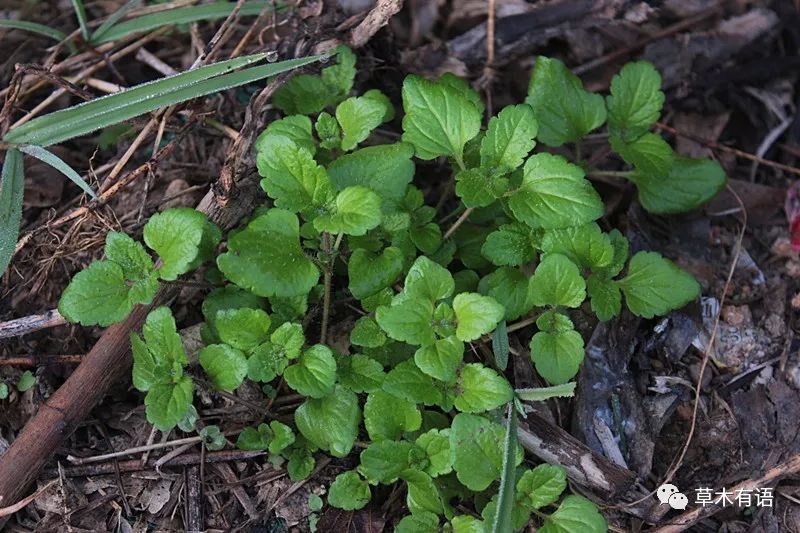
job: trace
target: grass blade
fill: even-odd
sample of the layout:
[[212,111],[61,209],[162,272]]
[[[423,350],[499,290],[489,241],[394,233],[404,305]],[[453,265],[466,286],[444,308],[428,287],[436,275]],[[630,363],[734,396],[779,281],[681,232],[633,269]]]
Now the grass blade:
[[528,401],[543,401],[555,397],[570,397],[574,396],[576,384],[575,382],[570,382],[563,384],[554,386],[538,388],[534,388],[516,389],[516,394],[518,398]]
[[[150,31],[167,25],[182,24],[201,21],[215,20],[227,17],[234,9],[236,2],[227,2],[198,6],[183,7],[149,14],[138,17],[116,24],[95,39],[94,44],[99,44],[112,41],[126,37],[130,35]],[[264,8],[271,7],[272,2],[260,0],[245,3],[240,11],[241,16],[249,16],[258,15]]]
[[24,145],[19,147],[20,151],[29,155],[51,166],[63,174],[77,185],[94,199],[97,199],[97,196],[88,184],[82,179],[80,175],[65,162],[54,154],[39,146],[31,145]]
[[517,414],[512,402],[510,402],[507,411],[508,418],[506,435],[504,441],[504,450],[502,471],[496,511],[492,527],[492,533],[505,533],[513,531],[512,519],[515,496],[515,461],[518,443],[517,434]]
[[91,35],[90,42],[94,44],[98,43],[100,38],[112,27],[124,17],[129,12],[140,4],[142,0],[128,0],[122,7],[110,15]]
[[88,42],[90,38],[87,19],[86,14],[85,7],[82,0],[72,0],[72,4],[78,21],[81,33],[84,39]]
[[2,19],[0,22],[0,28],[6,28],[22,30],[48,37],[58,41],[63,41],[67,39],[67,35],[59,30],[54,29],[42,24],[32,22],[15,20]]
[[255,54],[250,56],[222,62],[137,86],[128,90],[106,96],[40,117],[9,131],[5,138],[8,143],[48,146],[110,126],[163,107],[175,104],[249,83],[318,61],[325,56],[315,56],[290,60],[251,68],[236,72],[229,72],[236,68],[247,65],[264,58],[266,54]]
[[21,153],[15,149],[9,149],[6,153],[1,175],[0,188],[0,275],[5,271],[13,256],[19,232],[21,219],[24,187],[24,176],[23,159]]
[[495,359],[495,363],[498,368],[502,370],[506,370],[508,363],[509,351],[510,353],[508,334],[506,322],[505,319],[498,324],[492,337],[492,347]]

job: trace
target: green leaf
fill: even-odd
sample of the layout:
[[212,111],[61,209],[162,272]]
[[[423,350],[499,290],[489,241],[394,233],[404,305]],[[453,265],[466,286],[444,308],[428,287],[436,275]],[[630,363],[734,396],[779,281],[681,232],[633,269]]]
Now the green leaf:
[[321,232],[327,232],[335,234],[342,233],[359,236],[378,226],[381,221],[381,201],[379,196],[366,187],[360,186],[353,186],[344,189],[337,195],[331,210],[316,217],[313,222],[316,229]]
[[515,394],[519,399],[527,401],[544,401],[551,398],[558,397],[574,397],[576,382],[570,382],[565,384],[546,387],[516,389]]
[[82,0],[72,0],[72,5],[79,25],[80,31],[82,36],[85,41],[89,41],[90,36],[86,14],[85,8]]
[[161,108],[249,83],[318,61],[324,56],[295,59],[246,69],[238,72],[231,72],[236,69],[263,60],[267,54],[261,53],[220,62],[147,83],[39,117],[9,131],[4,138],[6,142],[16,144],[30,144],[44,147],[87,134]]
[[171,381],[173,369],[176,363],[181,366],[185,366],[188,362],[172,313],[168,307],[161,306],[148,314],[142,329],[144,340],[134,333],[130,335],[132,345],[133,361],[133,384],[140,391],[147,392],[153,385]]
[[[257,138],[255,144],[256,152],[263,152],[269,149],[268,139],[271,137],[282,136],[287,138],[294,142],[297,146],[306,150],[313,155],[316,150],[316,144],[313,137],[311,121],[309,117],[302,115],[291,115],[281,119],[271,122],[261,134]],[[266,157],[270,157],[267,153]]]
[[[411,456],[415,446],[405,441],[382,440],[370,444],[360,455],[360,463],[358,470],[370,483],[375,484],[381,483],[386,484],[394,483],[399,478],[400,474],[411,466]],[[415,451],[419,453],[420,449]]]
[[198,357],[201,366],[211,379],[215,387],[219,390],[230,392],[239,387],[247,374],[248,366],[247,359],[241,351],[224,344],[208,345],[200,350]]
[[133,9],[137,7],[141,4],[141,0],[127,0],[121,7],[117,9],[106,18],[101,25],[96,28],[89,38],[89,43],[95,43],[111,28],[116,24],[127,14]]
[[236,445],[238,449],[255,451],[262,450],[267,450],[273,437],[272,431],[267,424],[263,423],[256,428],[252,427],[246,427],[239,435],[237,439]]
[[334,187],[338,190],[357,185],[368,187],[380,196],[385,205],[387,201],[397,202],[404,197],[407,186],[413,178],[415,170],[415,166],[411,159],[414,153],[414,147],[406,143],[397,143],[365,147],[341,156],[332,162],[328,167],[328,174]]
[[544,233],[541,244],[542,251],[547,254],[560,254],[565,256],[574,263],[583,268],[599,269],[610,265],[614,258],[614,249],[610,236],[604,233],[594,221],[585,225],[566,228],[549,230]]
[[453,533],[488,533],[487,524],[480,520],[472,516],[466,515],[461,515],[453,518],[451,522]]
[[433,302],[450,297],[454,289],[454,281],[451,273],[445,268],[424,256],[419,256],[409,269],[404,282],[404,292],[412,297],[427,299]]
[[500,174],[493,174],[489,169],[479,168],[460,170],[456,175],[456,193],[461,199],[465,206],[470,208],[485,207],[490,205],[505,194],[508,190],[509,186],[509,180]]
[[464,346],[462,341],[453,336],[442,339],[436,340],[434,344],[420,347],[415,353],[414,359],[418,368],[427,374],[436,379],[447,382],[451,382],[455,380],[456,376],[456,371],[463,360]]
[[395,529],[395,533],[440,533],[439,521],[438,517],[434,513],[424,512],[403,517],[398,523]]
[[633,314],[646,318],[651,318],[657,315],[664,315],[673,310],[681,308],[688,303],[697,299],[700,294],[700,286],[692,276],[667,259],[654,252],[639,252],[634,255],[629,264],[627,276],[617,282],[625,296],[626,304]]
[[401,477],[407,484],[407,495],[406,502],[410,512],[415,515],[425,512],[430,512],[439,515],[445,514],[445,509],[438,489],[429,475],[424,472],[413,469],[404,471]]
[[480,96],[476,90],[474,90],[466,80],[450,72],[446,72],[437,79],[436,83],[450,88],[471,102],[476,108],[481,116],[483,116],[485,110],[485,106]]
[[584,342],[578,331],[570,330],[553,332],[541,331],[534,335],[530,344],[531,356],[538,373],[551,384],[564,384],[576,375],[584,356]]
[[609,529],[606,520],[598,511],[597,507],[589,500],[581,496],[569,495],[561,503],[557,511],[545,519],[544,525],[539,529],[539,533],[604,533]]
[[553,229],[580,225],[599,219],[604,214],[604,207],[601,199],[589,181],[585,179],[583,169],[566,161],[563,157],[545,153],[539,153],[530,157],[525,164],[520,188],[511,194],[508,201],[510,208],[517,219],[533,228]]
[[345,99],[352,89],[356,72],[356,55],[351,49],[344,45],[341,45],[336,48],[337,59],[338,61],[336,65],[325,67],[321,73],[321,77],[327,86],[333,90],[338,101]]
[[394,105],[389,98],[384,93],[377,89],[370,89],[363,94],[364,99],[365,98],[371,99],[383,106],[384,112],[382,119],[382,122],[388,122],[394,119],[395,115]]
[[661,89],[661,76],[652,64],[646,61],[638,61],[626,64],[618,74],[611,81],[610,96],[606,97],[609,130],[613,135],[617,135],[626,142],[630,142],[642,136],[659,118],[665,96]]
[[4,382],[0,382],[0,400],[4,400],[8,398],[9,394],[9,389],[8,384]]
[[300,447],[292,447],[287,454],[288,459],[287,466],[287,472],[290,478],[294,483],[308,478],[313,473],[315,466],[315,461],[313,456],[309,450],[304,446]]
[[9,28],[27,31],[47,37],[57,41],[65,41],[68,36],[64,33],[58,30],[45,25],[32,22],[8,19],[0,19],[0,28]]
[[409,236],[414,246],[422,252],[428,254],[432,254],[438,250],[442,242],[442,237],[441,228],[435,223],[431,222],[423,225],[410,227]]
[[317,344],[304,352],[296,363],[288,367],[284,373],[284,378],[289,386],[301,394],[315,398],[321,398],[333,392],[336,379],[336,362],[330,349],[326,345]]
[[219,311],[216,315],[216,326],[221,340],[232,347],[245,352],[249,352],[269,338],[269,331],[271,323],[269,315],[261,309],[239,308]]
[[349,151],[355,148],[358,144],[367,139],[370,133],[383,122],[386,111],[385,103],[363,95],[362,97],[352,97],[339,104],[335,113],[343,134],[341,144],[342,150]]
[[533,109],[539,126],[538,138],[547,145],[555,147],[568,142],[578,141],[591,131],[601,126],[606,121],[606,109],[602,96],[586,91],[580,79],[569,71],[560,60],[539,56],[536,61],[535,66],[529,86],[526,101]]
[[7,149],[2,169],[2,178],[0,182],[0,274],[4,273],[14,254],[20,227],[24,192],[24,175],[23,158],[18,149]]
[[350,334],[350,341],[352,345],[374,348],[384,345],[386,341],[386,336],[372,316],[363,316],[357,320]]
[[403,141],[414,145],[417,157],[424,160],[430,160],[442,155],[453,157],[458,163],[459,167],[463,168],[463,149],[466,142],[476,136],[480,130],[481,114],[477,107],[463,94],[445,83],[429,81],[415,75],[408,75],[403,84],[402,95],[405,114],[403,121]]
[[552,306],[579,307],[586,297],[586,285],[577,266],[565,256],[560,254],[548,254],[538,265],[529,285],[529,294],[531,302],[536,306]]
[[293,212],[310,211],[326,205],[333,197],[331,182],[324,168],[315,161],[311,152],[286,136],[278,135],[272,135],[262,138],[256,161],[259,173],[263,178],[260,183],[263,190],[274,200],[276,206]]
[[331,485],[328,496],[328,502],[331,506],[349,511],[361,509],[369,503],[371,496],[369,485],[354,471],[350,471],[339,474]]
[[24,153],[30,155],[56,169],[78,186],[93,199],[97,200],[98,198],[96,194],[77,172],[56,155],[39,146],[31,145],[22,145],[18,149]]
[[250,222],[245,229],[229,237],[228,244],[228,252],[217,257],[217,265],[226,277],[234,283],[261,296],[271,296],[289,297],[307,294],[316,284],[319,278],[319,270],[306,256],[300,246],[299,235],[299,222],[295,214],[281,209],[271,209]]
[[478,413],[494,409],[513,400],[513,391],[506,379],[493,370],[478,363],[469,363],[462,368],[457,385],[457,393],[454,404],[457,409],[463,412]]
[[253,308],[253,309],[265,307],[266,303],[265,299],[259,297],[248,291],[243,290],[233,285],[227,285],[223,287],[215,289],[207,295],[202,304],[202,312],[209,329],[211,332],[213,340],[212,344],[219,341],[218,334],[216,328],[216,316],[218,312],[225,310],[243,308]]
[[622,157],[625,162],[635,167],[637,171],[651,178],[666,178],[669,174],[674,163],[675,155],[671,147],[660,135],[648,132],[633,140],[626,142],[615,135],[610,135],[609,139],[613,150]]
[[297,114],[308,115],[320,112],[325,108],[336,104],[346,98],[352,88],[355,72],[356,58],[352,51],[343,45],[337,48],[338,64],[324,68],[320,76],[316,75],[303,74],[292,78],[275,92],[273,99],[273,103],[286,114]]
[[478,339],[483,335],[491,332],[503,318],[505,314],[505,310],[502,305],[492,298],[475,293],[463,293],[456,296],[453,301],[453,307],[458,323],[456,331],[456,338],[466,342]]
[[[328,150],[335,150],[341,147],[341,130],[337,121],[333,116],[326,112],[319,113],[315,126],[315,130],[320,141],[320,146]],[[332,174],[330,179],[334,180]]]
[[22,374],[17,382],[16,387],[19,392],[25,392],[33,387],[36,382],[36,379],[31,371],[27,370],[22,373]]
[[697,159],[675,156],[671,170],[667,177],[652,176],[641,172],[634,172],[629,178],[637,185],[640,203],[649,212],[659,214],[671,214],[689,211],[697,208],[709,201],[725,186],[727,178],[724,171],[718,162],[708,159]]
[[184,417],[192,402],[193,390],[193,384],[191,378],[184,375],[172,383],[163,383],[157,384],[150,388],[145,398],[146,415],[148,421],[161,431],[168,431],[175,427]]
[[505,320],[514,320],[527,313],[532,309],[533,305],[528,294],[530,279],[519,269],[508,267],[501,267],[482,279],[479,285],[480,292],[494,299],[504,307],[505,312],[504,316]]
[[393,339],[415,345],[431,345],[435,340],[434,331],[432,327],[433,313],[434,309],[432,303],[426,299],[406,297],[401,299],[399,294],[393,301],[391,306],[380,306],[376,311],[376,320],[382,329]]
[[519,497],[528,509],[538,509],[555,503],[567,487],[566,472],[563,467],[547,464],[540,464],[532,470],[527,470],[517,482],[516,487]]
[[248,360],[247,375],[250,380],[261,382],[268,382],[284,372],[289,362],[285,350],[281,347],[270,342],[266,342],[254,348]]
[[[450,450],[453,466],[459,481],[469,489],[475,491],[484,491],[493,482],[501,477],[503,462],[503,445],[505,430],[501,425],[494,423],[483,417],[471,414],[461,413],[454,417],[450,431]],[[513,462],[515,467],[521,463],[523,456],[521,447],[517,446],[516,453]]]
[[154,264],[152,259],[141,244],[124,233],[113,231],[107,234],[104,250],[105,255],[109,260],[118,264],[122,268],[124,277],[129,280],[140,280],[149,276],[154,271]]
[[508,334],[506,322],[505,319],[498,324],[492,337],[492,349],[494,356],[496,366],[501,370],[506,370],[508,363],[508,357],[510,352]]
[[297,428],[306,439],[317,447],[328,451],[335,457],[346,457],[352,448],[358,433],[358,429],[361,418],[361,412],[356,394],[342,387],[336,387],[333,393],[320,399],[309,398],[296,409],[294,417]]
[[[166,280],[175,280],[179,276],[187,272],[196,266],[196,261],[205,259],[202,252],[209,248],[213,251],[220,239],[219,231],[209,230],[211,224],[203,213],[190,208],[173,208],[153,215],[144,227],[143,238],[148,247],[155,251],[162,260],[162,264],[158,269],[159,276]],[[216,234],[211,237],[212,244],[203,246],[204,234],[209,231]]]
[[621,234],[619,230],[615,229],[608,233],[614,252],[613,258],[611,263],[602,269],[602,273],[610,278],[618,275],[623,269],[628,259],[629,253],[629,244],[626,238]]
[[503,224],[488,235],[481,249],[481,254],[495,265],[500,266],[506,265],[513,266],[522,265],[529,262],[534,258],[535,254],[530,228],[520,223]]
[[387,247],[377,256],[364,249],[357,249],[353,251],[348,262],[348,270],[349,288],[354,297],[361,300],[380,292],[384,288],[389,287],[398,279],[402,272],[404,256],[402,251],[395,247]]
[[220,430],[218,426],[214,425],[210,425],[201,429],[198,433],[202,438],[204,447],[211,451],[217,451],[222,449],[225,447],[226,441],[225,437]]
[[385,440],[397,440],[406,432],[414,431],[420,428],[422,419],[420,412],[413,402],[400,399],[386,392],[379,390],[368,395],[364,408],[364,423],[370,438],[374,442]]
[[602,275],[592,274],[587,280],[587,291],[591,301],[591,307],[599,321],[606,321],[620,314],[621,308],[621,294],[618,282]]
[[514,460],[518,444],[517,431],[517,414],[513,404],[509,404],[507,411],[507,425],[503,448],[503,464],[496,510],[492,526],[492,533],[502,533],[514,530],[513,523],[513,515],[515,500],[515,467]]
[[422,403],[426,405],[441,405],[445,400],[443,392],[435,385],[433,379],[418,368],[413,361],[405,361],[396,365],[387,375],[383,384],[383,390],[393,395],[414,403]]
[[432,477],[436,477],[450,473],[452,470],[452,463],[450,449],[449,429],[432,429],[416,438],[415,445],[424,451],[430,464],[424,470]]
[[270,454],[278,454],[295,442],[295,435],[291,428],[291,427],[276,420],[270,422],[270,427],[273,437],[268,447]]
[[381,364],[372,358],[362,354],[355,354],[351,356],[342,356],[337,358],[337,375],[339,383],[353,391],[358,393],[367,392],[373,392],[380,389],[382,385],[386,375]]
[[538,131],[538,125],[535,118],[533,109],[528,104],[520,104],[506,107],[495,117],[490,120],[486,133],[481,142],[480,154],[481,158],[481,167],[496,170],[503,173],[509,173],[519,167],[535,145],[534,139]]

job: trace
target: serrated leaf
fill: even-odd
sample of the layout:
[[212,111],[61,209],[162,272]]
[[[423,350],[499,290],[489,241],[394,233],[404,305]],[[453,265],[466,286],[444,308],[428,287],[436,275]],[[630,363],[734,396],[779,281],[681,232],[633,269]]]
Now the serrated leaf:
[[228,252],[217,257],[217,265],[226,277],[234,283],[261,296],[271,296],[289,297],[307,294],[319,279],[319,270],[305,255],[300,247],[299,236],[299,222],[295,214],[281,209],[272,209],[250,221],[245,229],[229,237],[228,244]]
[[415,353],[414,359],[418,368],[427,374],[436,379],[447,382],[455,381],[456,371],[463,359],[464,347],[463,342],[459,340],[455,337],[451,336],[443,339],[436,340],[434,344],[420,347]]
[[414,469],[404,471],[401,477],[407,483],[407,491],[406,504],[412,514],[418,514],[426,512],[442,515],[446,513],[441,496],[438,489],[429,475],[422,471]]
[[587,291],[591,301],[591,307],[599,321],[607,321],[619,315],[621,308],[621,293],[618,283],[614,280],[601,275],[593,274],[587,279]]
[[471,102],[476,108],[481,116],[484,114],[485,106],[478,92],[464,79],[450,72],[446,72],[439,77],[436,81],[438,84],[452,88],[456,92]]
[[485,367],[479,363],[469,363],[462,368],[457,383],[457,392],[454,402],[455,407],[462,412],[478,413],[494,409],[509,402],[513,397],[513,391],[507,380],[492,369]]
[[539,127],[538,138],[545,144],[555,147],[582,139],[587,133],[601,126],[606,121],[606,109],[602,96],[586,91],[580,79],[570,72],[562,62],[556,59],[538,56],[530,82],[526,102],[533,108]]
[[354,471],[348,471],[338,475],[330,487],[328,497],[328,503],[334,507],[346,510],[356,510],[365,507],[371,498],[371,494],[368,484]]
[[519,189],[512,193],[508,201],[509,206],[517,220],[533,228],[553,229],[582,225],[600,218],[604,212],[604,207],[601,199],[588,180],[584,179],[584,172],[581,168],[566,161],[563,157],[545,153],[540,153],[528,158],[523,170],[523,179]]
[[284,372],[283,376],[289,386],[301,394],[314,398],[321,398],[333,392],[336,379],[336,362],[330,349],[326,345],[317,344],[304,352],[296,363],[288,367]]
[[610,135],[609,139],[613,150],[622,157],[625,162],[635,167],[638,172],[653,178],[665,178],[669,174],[674,162],[675,155],[671,147],[660,135],[648,132],[627,143],[615,135]]
[[398,523],[395,529],[395,533],[440,533],[439,520],[436,514],[427,512],[423,512],[403,517]]
[[155,384],[171,381],[175,362],[183,367],[188,361],[170,309],[162,306],[152,311],[148,314],[142,329],[144,340],[132,332],[131,337],[133,356],[133,384],[139,391],[146,392]]
[[400,277],[403,269],[404,253],[397,247],[387,247],[377,256],[364,249],[357,249],[353,251],[348,262],[348,270],[349,288],[354,297],[361,300],[373,295],[390,286]]
[[549,254],[539,264],[530,282],[529,289],[530,301],[536,306],[545,306],[550,305],[554,306],[579,307],[586,297],[586,285],[577,266],[565,256],[560,254]]
[[289,426],[280,422],[280,421],[275,420],[270,422],[270,427],[273,437],[268,448],[269,452],[273,454],[278,454],[295,442],[295,434]]
[[436,477],[450,473],[452,470],[452,465],[450,449],[449,429],[432,429],[416,438],[415,445],[425,452],[430,464],[425,468],[425,472],[431,476]]
[[261,134],[257,138],[254,145],[256,152],[261,152],[269,149],[269,145],[267,142],[268,137],[281,136],[288,138],[298,146],[306,150],[313,155],[316,151],[316,145],[312,133],[312,127],[310,118],[304,115],[291,115],[271,122]]
[[350,341],[352,345],[373,348],[381,346],[387,341],[386,336],[372,316],[364,316],[357,320],[350,334]]
[[340,386],[336,386],[332,394],[319,399],[309,398],[296,409],[294,417],[297,428],[306,439],[317,447],[329,451],[334,457],[344,457],[348,455],[352,448],[358,433],[358,428],[361,421],[361,412],[356,394]]
[[154,270],[154,264],[152,259],[141,244],[124,233],[114,231],[107,233],[104,251],[105,255],[109,260],[114,262],[121,266],[126,279],[133,280],[145,278]]
[[556,511],[545,519],[544,525],[539,529],[539,533],[604,533],[609,529],[606,520],[599,512],[596,506],[589,500],[581,496],[567,495],[561,503]]
[[487,524],[480,520],[472,516],[466,515],[461,515],[453,518],[451,522],[453,533],[488,533]]
[[527,470],[517,482],[516,487],[519,497],[528,509],[539,509],[556,502],[567,486],[566,473],[563,467],[547,464],[540,464],[532,470]]
[[364,423],[370,438],[374,442],[385,440],[397,440],[406,432],[410,432],[419,429],[422,421],[420,412],[415,403],[400,399],[381,390],[368,394],[364,409]]
[[[144,227],[143,238],[148,247],[155,251],[162,260],[162,264],[158,269],[159,277],[166,280],[174,280],[191,269],[203,250],[202,242],[209,223],[205,215],[191,208],[173,208],[160,213],[153,215]],[[217,234],[215,242],[209,247],[213,249],[220,240]]]
[[584,356],[584,343],[580,334],[573,330],[553,332],[540,331],[533,336],[530,344],[531,356],[538,373],[551,384],[564,384],[577,374]]
[[24,173],[23,158],[19,150],[12,148],[6,151],[0,183],[0,274],[4,273],[14,254],[20,227],[24,192]]
[[475,293],[463,293],[456,296],[453,301],[453,307],[457,320],[456,338],[466,342],[475,340],[492,331],[499,321],[503,320],[505,310],[502,305],[492,298]]
[[445,401],[444,394],[434,383],[432,378],[420,370],[413,361],[405,361],[398,364],[387,374],[383,384],[383,390],[393,395],[414,403],[422,403],[426,405],[442,405]]
[[[450,431],[450,451],[453,465],[459,481],[469,489],[475,491],[483,491],[493,482],[501,477],[503,462],[503,444],[505,429],[501,425],[494,423],[483,417],[471,414],[461,413],[454,417]],[[513,461],[514,466],[520,465],[523,457],[522,448],[518,446]]]
[[516,389],[515,394],[519,399],[527,401],[544,401],[551,398],[558,397],[574,397],[576,382],[570,382],[565,384],[546,387]]
[[267,424],[263,423],[256,428],[252,427],[247,427],[242,430],[237,439],[236,445],[238,449],[245,450],[267,450],[273,437],[272,431]]
[[393,339],[415,345],[428,345],[433,343],[435,339],[432,323],[434,309],[432,303],[426,299],[408,297],[399,299],[396,297],[391,306],[380,306],[376,311],[376,320],[382,329]]
[[263,138],[256,159],[259,174],[264,178],[260,183],[263,190],[275,200],[275,206],[295,212],[310,212],[327,204],[333,197],[332,185],[325,169],[314,160],[312,153],[289,138],[281,135],[273,135]]
[[275,92],[273,99],[273,103],[286,114],[295,114],[308,115],[320,112],[327,107],[336,104],[346,98],[352,88],[355,72],[355,55],[350,49],[341,45],[337,50],[338,64],[323,68],[320,75],[303,74],[292,78]]
[[520,223],[504,224],[488,235],[481,249],[483,256],[497,266],[516,266],[530,262],[535,255],[535,250],[531,236],[531,229]]
[[410,456],[414,447],[410,442],[401,441],[382,440],[371,444],[361,452],[358,470],[370,483],[375,484],[379,483],[388,484],[394,483],[399,477],[401,473],[410,467]]
[[356,185],[368,187],[380,196],[382,200],[397,202],[404,197],[407,186],[413,178],[415,170],[415,166],[411,159],[414,153],[414,147],[407,143],[397,143],[365,147],[339,157],[328,166],[328,174],[332,183],[337,190]]
[[316,229],[321,232],[327,232],[335,234],[342,233],[359,236],[378,226],[381,220],[381,201],[379,196],[366,187],[360,186],[353,186],[346,188],[339,193],[329,211],[318,215],[313,222]]
[[209,293],[203,301],[202,306],[202,312],[208,327],[212,336],[212,344],[219,342],[216,326],[216,316],[219,311],[231,309],[246,308],[262,308],[266,306],[266,300],[257,296],[234,285],[228,285],[215,289]]
[[626,305],[633,314],[646,318],[666,314],[670,311],[677,309],[696,299],[700,293],[700,286],[692,276],[667,259],[654,252],[639,252],[634,255],[629,264],[627,276],[617,282],[625,297]]
[[440,248],[442,241],[442,235],[441,228],[435,223],[431,222],[417,226],[412,226],[409,230],[408,234],[414,246],[422,252],[426,254],[432,254]]
[[530,279],[519,269],[508,267],[501,267],[482,279],[479,285],[480,292],[494,299],[503,306],[505,312],[504,316],[505,320],[515,320],[529,311],[534,307],[529,294]]
[[538,131],[538,125],[535,118],[533,109],[527,103],[505,107],[498,115],[490,120],[486,133],[481,142],[480,154],[481,158],[481,167],[489,169],[495,169],[503,173],[509,173],[519,167],[535,145],[534,139]]
[[[328,150],[334,150],[339,148],[341,144],[341,130],[337,121],[333,116],[326,112],[323,112],[319,114],[315,123],[315,130],[320,141],[320,146]],[[334,180],[332,174],[330,179]]]
[[151,387],[145,398],[146,415],[148,421],[161,431],[168,431],[175,427],[183,418],[192,401],[193,391],[193,384],[191,378],[187,376],[183,376],[173,383],[160,383]]
[[404,282],[404,292],[410,296],[426,299],[434,302],[451,296],[454,289],[454,281],[451,273],[445,268],[424,256],[419,256],[409,269]]
[[476,136],[480,129],[481,116],[477,107],[463,94],[446,83],[432,82],[415,75],[408,75],[403,84],[402,95],[405,114],[403,121],[403,141],[414,145],[417,157],[424,160],[430,160],[442,155],[453,157],[463,169],[463,151],[465,143]]
[[456,193],[461,199],[465,206],[469,208],[485,207],[488,206],[500,198],[508,191],[509,185],[509,180],[505,177],[499,174],[493,174],[491,170],[482,168],[473,168],[459,171],[456,175]]
[[610,90],[611,94],[606,97],[609,130],[612,134],[617,135],[626,142],[630,142],[642,136],[659,118],[665,96],[661,89],[661,76],[652,64],[647,61],[639,61],[626,64],[618,74],[612,78]]
[[230,392],[239,387],[247,374],[248,368],[247,358],[242,351],[224,344],[208,345],[199,351],[198,358],[201,366],[211,379],[217,389]]
[[675,155],[671,170],[666,177],[651,176],[641,172],[635,172],[628,178],[637,185],[640,202],[647,211],[658,214],[671,214],[689,211],[697,208],[709,201],[725,186],[727,179],[725,172],[718,162],[708,159],[694,159]]
[[219,336],[224,343],[247,353],[268,339],[271,322],[269,315],[264,311],[260,309],[241,308],[218,311],[215,321]]
[[355,354],[351,356],[345,355],[337,358],[337,377],[340,384],[357,393],[378,391],[381,387],[386,375],[381,364],[377,361],[363,354]]
[[350,151],[367,138],[371,132],[383,122],[386,112],[385,104],[373,98],[364,96],[360,97],[352,97],[339,104],[336,110],[336,117],[341,127],[342,133],[341,148],[345,151]]
[[578,266],[595,270],[610,265],[614,258],[614,249],[610,236],[604,233],[594,221],[585,225],[545,231],[541,243],[541,250],[547,254],[560,254],[565,256]]

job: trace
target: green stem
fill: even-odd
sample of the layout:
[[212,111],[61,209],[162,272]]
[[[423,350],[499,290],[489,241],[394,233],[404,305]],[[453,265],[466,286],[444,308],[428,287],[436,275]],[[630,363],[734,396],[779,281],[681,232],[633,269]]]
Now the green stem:
[[587,173],[591,176],[606,177],[618,177],[627,178],[631,176],[633,172],[631,171],[608,171],[592,170]]

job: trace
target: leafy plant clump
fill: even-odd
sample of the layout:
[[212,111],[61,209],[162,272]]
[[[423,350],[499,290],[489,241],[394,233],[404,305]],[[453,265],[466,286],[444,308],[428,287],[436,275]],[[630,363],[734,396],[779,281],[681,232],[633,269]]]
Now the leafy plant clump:
[[[363,444],[357,468],[338,474],[328,493],[328,504],[347,510],[364,508],[379,485],[406,484],[409,514],[396,525],[399,532],[520,530],[536,514],[544,532],[606,531],[605,520],[590,501],[574,494],[561,498],[567,483],[564,469],[549,464],[529,469],[514,435],[520,402],[571,395],[584,353],[584,341],[569,315],[590,310],[602,321],[618,316],[624,304],[633,315],[650,318],[681,307],[698,297],[700,287],[691,276],[655,252],[639,251],[630,258],[628,241],[617,229],[605,233],[597,223],[606,208],[586,175],[596,171],[581,161],[534,149],[537,140],[550,147],[576,143],[607,122],[611,147],[633,170],[616,173],[636,184],[642,206],[655,214],[687,211],[707,202],[726,182],[717,162],[678,157],[661,137],[651,131],[663,104],[659,73],[647,62],[630,63],[614,78],[608,98],[588,92],[559,60],[538,58],[525,103],[505,107],[482,128],[483,103],[466,82],[448,73],[435,81],[408,75],[403,86],[402,140],[389,144],[374,144],[375,130],[394,119],[396,111],[388,97],[375,89],[351,97],[356,57],[345,47],[320,75],[298,75],[276,93],[274,103],[286,116],[272,122],[256,140],[257,164],[269,202],[227,237],[227,248],[206,271],[206,280],[217,285],[205,298],[199,365],[216,390],[232,392],[246,380],[261,384],[267,396],[287,387],[303,397],[291,420],[271,419],[238,435],[239,448],[265,451],[296,480],[311,475],[319,452],[341,458],[352,454],[357,439]],[[153,217],[144,228],[144,242],[162,260],[157,268],[143,246],[126,235],[112,232],[107,239],[106,256],[76,276],[62,297],[60,311],[71,320],[89,325],[120,321],[136,303],[150,303],[159,279],[173,280],[213,258],[222,236],[218,228],[191,210],[169,210]],[[197,415],[191,403],[199,372],[191,367],[169,308],[161,307],[149,313],[141,336],[132,333],[134,386],[145,394],[147,419],[161,430],[192,429]],[[460,203],[447,233],[413,181],[418,160],[447,159]],[[534,329],[529,348],[536,370],[553,388],[515,390],[505,376],[508,354],[507,321],[520,320]],[[342,353],[327,342],[328,324],[339,301],[351,295],[358,315],[349,335],[350,353]],[[457,514],[455,502],[475,510],[474,514]],[[321,323],[319,342],[311,340]]]

